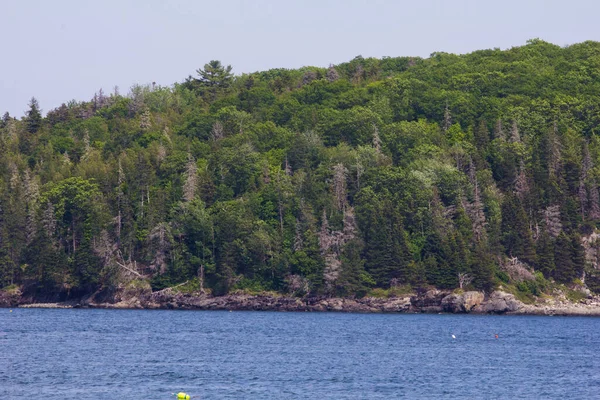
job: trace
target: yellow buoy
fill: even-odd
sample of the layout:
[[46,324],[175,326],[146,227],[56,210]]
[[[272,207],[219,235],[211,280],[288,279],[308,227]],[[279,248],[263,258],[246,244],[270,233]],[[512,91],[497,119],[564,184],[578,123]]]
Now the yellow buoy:
[[183,392],[179,392],[181,393],[177,393],[177,399],[185,400],[189,400],[190,398],[191,397],[187,394]]

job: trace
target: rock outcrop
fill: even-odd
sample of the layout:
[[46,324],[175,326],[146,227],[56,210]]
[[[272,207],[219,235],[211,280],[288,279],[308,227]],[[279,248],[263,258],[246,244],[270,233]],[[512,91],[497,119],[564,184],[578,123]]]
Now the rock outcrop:
[[474,308],[473,311],[479,313],[491,313],[495,314],[514,313],[524,306],[523,303],[516,299],[514,295],[501,291],[493,291],[487,300]]
[[212,296],[201,292],[188,294],[170,288],[152,293],[148,287],[123,289],[111,296],[97,295],[64,303],[32,303],[30,299],[21,296],[20,291],[0,292],[0,307],[14,307],[18,305],[25,307],[63,308],[68,307],[150,309],[215,310],[273,311],[346,312],[375,313],[437,313],[441,312],[454,313],[550,315],[600,315],[600,297],[585,299],[578,303],[569,302],[566,298],[557,298],[547,299],[532,305],[527,305],[516,299],[514,295],[498,290],[486,297],[483,292],[471,291],[456,293],[434,289],[412,295],[386,298],[368,297],[354,299],[322,297],[292,297],[272,295],[231,294],[226,296]]
[[457,313],[467,313],[472,311],[476,307],[480,306],[484,300],[484,294],[481,292],[473,291],[469,291],[462,294],[451,294],[445,297],[441,301],[441,306],[444,312]]
[[16,288],[10,290],[4,291],[0,290],[0,307],[5,307],[5,308],[18,306],[21,302],[22,298],[22,293],[20,289]]
[[450,293],[434,289],[428,291],[423,294],[418,294],[414,296],[409,300],[411,300],[412,310],[420,312],[431,312],[435,313],[443,311],[442,304],[442,300]]

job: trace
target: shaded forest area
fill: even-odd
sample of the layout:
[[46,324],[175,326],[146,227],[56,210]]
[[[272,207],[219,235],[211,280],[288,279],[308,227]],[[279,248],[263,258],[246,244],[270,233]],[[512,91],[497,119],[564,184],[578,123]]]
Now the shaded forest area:
[[97,92],[89,102],[71,101],[43,115],[35,98],[20,121],[5,113],[0,126],[0,287],[18,285],[41,296],[75,297],[99,291],[110,292],[136,281],[148,281],[155,290],[184,283],[219,296],[235,290],[280,292],[295,295],[359,296],[400,287],[474,288],[488,291],[499,285],[512,286],[524,293],[539,295],[556,282],[599,290],[597,227],[600,220],[600,42],[586,42],[562,48],[536,39],[521,47],[478,51],[464,55],[434,53],[428,58],[405,57],[377,59],[357,57],[350,62],[326,68],[277,69],[233,76],[231,67],[213,60],[181,83],[168,87],[149,85],[132,87],[128,94]]

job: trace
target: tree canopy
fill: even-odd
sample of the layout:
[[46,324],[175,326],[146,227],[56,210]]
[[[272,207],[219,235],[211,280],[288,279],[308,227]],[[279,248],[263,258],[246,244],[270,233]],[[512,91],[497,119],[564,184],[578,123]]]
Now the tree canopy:
[[145,279],[156,289],[191,281],[218,295],[235,290],[271,290],[297,295],[310,294],[356,296],[400,286],[454,288],[466,286],[487,291],[502,283],[525,291],[549,281],[578,285],[598,281],[598,224],[600,220],[600,43],[592,41],[561,47],[537,39],[509,50],[483,50],[463,55],[438,52],[425,59],[415,57],[359,58],[334,66],[271,70],[239,75],[217,60],[210,61],[193,77],[169,87],[136,84],[127,95],[96,93],[90,101],[64,103],[43,117],[34,97],[24,118],[18,120],[5,113],[0,128],[0,287],[16,283],[45,296],[65,297],[112,289],[131,279]]

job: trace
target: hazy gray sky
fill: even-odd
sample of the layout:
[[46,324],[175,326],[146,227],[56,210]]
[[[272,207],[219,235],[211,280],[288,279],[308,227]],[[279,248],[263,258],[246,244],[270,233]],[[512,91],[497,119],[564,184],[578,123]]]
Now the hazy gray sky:
[[565,45],[588,40],[600,40],[597,18],[600,13],[600,2],[593,0],[415,0],[409,1],[395,0],[215,0],[211,1],[105,0],[0,0],[0,114],[9,111],[11,115],[22,116],[31,97],[36,96],[45,112],[71,99],[89,100],[100,87],[108,94],[116,84],[124,94],[132,84],[153,82],[168,86],[185,78],[213,58],[232,65],[236,74],[279,67],[295,68],[307,65],[325,66],[350,60],[356,56],[427,56],[435,51],[462,53],[485,48],[507,48],[525,44],[525,40],[537,37],[556,44]]

